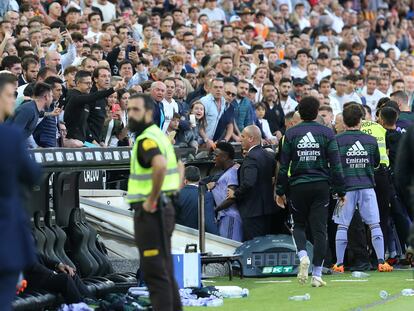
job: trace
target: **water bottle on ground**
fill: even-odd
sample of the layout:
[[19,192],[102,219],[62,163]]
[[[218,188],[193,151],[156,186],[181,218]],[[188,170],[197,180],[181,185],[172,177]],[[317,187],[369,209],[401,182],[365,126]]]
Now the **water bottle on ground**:
[[414,296],[414,289],[403,289],[401,292],[402,295],[405,296]]
[[379,294],[379,295],[382,300],[386,300],[387,299],[389,295],[387,291],[383,290],[381,290]]
[[355,271],[353,272],[352,273],[352,277],[359,278],[366,278],[370,276],[369,274],[364,272],[359,271]]
[[306,293],[305,295],[292,296],[288,298],[288,300],[297,301],[306,301],[311,299],[310,294]]
[[224,302],[223,299],[216,299],[206,302],[205,306],[208,307],[216,307],[223,306]]

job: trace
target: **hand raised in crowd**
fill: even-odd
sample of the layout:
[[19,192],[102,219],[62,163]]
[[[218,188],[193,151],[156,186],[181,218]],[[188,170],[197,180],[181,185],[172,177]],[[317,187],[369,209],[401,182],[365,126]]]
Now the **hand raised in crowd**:
[[129,59],[135,62],[138,62],[139,60],[139,56],[137,51],[132,51],[128,53],[128,55]]
[[59,116],[62,111],[62,109],[58,107],[55,107],[53,111],[47,114],[48,116],[52,116],[55,117]]
[[64,40],[69,44],[73,44],[73,40],[71,35],[69,31],[65,30],[67,31],[62,32],[61,34]]

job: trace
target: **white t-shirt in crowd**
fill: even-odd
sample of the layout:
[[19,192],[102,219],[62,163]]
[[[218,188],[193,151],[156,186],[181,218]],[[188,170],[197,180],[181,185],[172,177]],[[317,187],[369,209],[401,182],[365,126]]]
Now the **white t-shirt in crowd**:
[[335,115],[342,112],[343,108],[343,106],[345,103],[353,101],[358,103],[362,105],[362,101],[360,97],[354,92],[349,94],[345,94],[341,96],[338,95],[335,90],[331,93],[330,98],[333,98],[337,100],[339,104],[339,107],[336,107],[332,106],[332,104],[337,105],[337,103],[332,103],[332,100],[331,102],[331,106],[333,110],[334,115]]
[[164,133],[166,133],[169,125],[173,117],[174,113],[178,113],[179,111],[178,105],[174,99],[171,100],[171,102],[169,102],[165,99],[163,99],[162,104],[163,104],[163,108],[165,119],[164,124],[162,129]]
[[95,39],[94,42],[97,43],[98,43],[99,40],[102,33],[103,32],[95,32],[91,30],[93,29],[89,29],[87,35],[86,34],[85,39],[90,39],[94,38]]
[[207,8],[205,8],[200,11],[200,15],[203,14],[207,15],[209,21],[222,21],[226,22],[226,18],[225,14],[223,10],[219,8],[216,8],[212,10]]
[[394,45],[389,44],[391,43],[385,42],[380,45],[382,49],[386,52],[390,49],[391,49],[391,48],[395,50],[397,61],[400,58],[401,52],[399,48],[394,44]]
[[332,19],[332,24],[331,26],[333,30],[337,33],[341,33],[343,28],[344,24],[342,17],[339,17],[335,15],[336,14],[330,12],[326,10],[325,12],[327,12],[329,17]]
[[265,119],[260,119],[257,121],[259,121],[262,127],[263,132],[265,135],[266,139],[276,139],[276,137],[272,135],[268,121]]
[[305,28],[310,27],[310,23],[308,19],[304,17],[300,18],[298,22],[299,22],[299,26],[300,30],[303,30]]
[[381,98],[386,97],[386,94],[383,93],[377,89],[376,88],[372,95],[371,93],[370,96],[367,92],[367,88],[365,85],[364,88],[362,90],[361,95],[365,98],[366,102],[366,105],[370,107],[372,111],[372,116],[375,116],[378,102]]
[[116,19],[116,9],[114,4],[108,1],[107,2],[105,5],[99,4],[97,0],[94,0],[92,5],[98,8],[102,11],[103,17],[103,22],[107,23],[113,21],[111,20]]
[[319,84],[321,80],[326,77],[330,76],[332,73],[332,71],[328,68],[324,68],[324,70],[322,71],[318,70],[317,80]]
[[280,103],[281,105],[285,115],[288,113],[292,111],[294,111],[298,104],[298,102],[293,99],[292,99],[289,95],[286,100],[281,100]]
[[332,108],[334,117],[339,113],[343,112],[342,111],[342,108],[340,103],[337,98],[331,95],[328,96],[328,97],[330,101],[330,107]]
[[306,69],[304,70],[297,66],[291,68],[291,76],[294,78],[299,78],[303,79],[307,76],[307,72]]

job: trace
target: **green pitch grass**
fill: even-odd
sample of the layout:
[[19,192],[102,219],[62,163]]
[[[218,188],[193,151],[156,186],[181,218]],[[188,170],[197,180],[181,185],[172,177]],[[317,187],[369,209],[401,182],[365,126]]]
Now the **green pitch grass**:
[[[309,284],[301,286],[295,278],[248,278],[242,279],[234,278],[231,282],[224,278],[211,279],[215,282],[204,283],[205,286],[232,285],[250,289],[250,294],[247,298],[233,299],[225,299],[222,307],[213,308],[214,310],[243,311],[258,310],[262,311],[285,310],[291,311],[310,310],[326,310],[330,311],[349,310],[390,310],[394,311],[405,310],[414,310],[414,296],[408,297],[401,296],[401,290],[407,288],[414,288],[414,273],[411,269],[389,273],[369,272],[370,276],[365,282],[336,282],[336,280],[364,280],[353,278],[349,272],[342,275],[323,276],[323,279],[328,283],[327,287],[319,288],[312,288]],[[312,298],[308,301],[288,301],[289,296],[305,294],[309,293]],[[382,300],[379,295],[380,290],[386,290],[390,295],[387,300]],[[186,307],[185,311],[202,310],[205,307]],[[290,281],[286,283],[259,283],[269,281]]]

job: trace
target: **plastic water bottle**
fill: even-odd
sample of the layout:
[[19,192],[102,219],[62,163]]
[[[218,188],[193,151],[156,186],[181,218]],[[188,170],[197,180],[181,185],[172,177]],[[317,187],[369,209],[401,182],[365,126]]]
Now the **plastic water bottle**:
[[205,306],[208,307],[218,307],[223,305],[224,303],[223,299],[216,299],[206,302]]
[[379,295],[382,300],[386,300],[387,299],[389,295],[387,291],[383,290],[381,290],[379,294]]
[[297,301],[305,301],[310,300],[311,297],[310,294],[306,293],[305,295],[292,296],[288,298],[288,300]]
[[370,275],[364,272],[359,271],[355,271],[353,272],[352,273],[352,277],[359,278],[365,278],[370,276]]
[[414,296],[414,289],[403,289],[401,292],[402,295],[405,296]]

